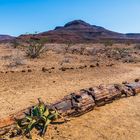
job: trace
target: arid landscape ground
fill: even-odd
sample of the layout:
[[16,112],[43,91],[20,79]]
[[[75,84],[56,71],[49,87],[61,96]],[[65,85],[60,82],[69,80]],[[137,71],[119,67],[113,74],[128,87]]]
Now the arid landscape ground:
[[[46,101],[51,103],[64,97],[63,96],[75,91],[79,91],[81,89],[95,86],[100,84],[121,83],[124,81],[132,81],[137,78],[140,78],[140,48],[135,44],[130,45],[122,44],[113,44],[113,46],[106,46],[103,44],[76,44],[72,45],[62,44],[46,44],[44,54],[43,52],[39,58],[33,59],[27,58],[25,52],[25,48],[14,48],[9,44],[1,44],[0,47],[0,112],[0,118],[4,118],[13,113],[15,113],[29,106],[36,104],[37,100],[39,97]],[[73,118],[67,123],[60,125],[50,126],[46,134],[44,139],[65,140],[103,140],[140,140],[140,95],[135,97],[125,98],[99,108],[96,108],[92,111],[78,118]],[[36,131],[33,134],[33,139],[36,140],[43,139],[36,135]],[[20,137],[15,139],[20,140],[25,138]]]

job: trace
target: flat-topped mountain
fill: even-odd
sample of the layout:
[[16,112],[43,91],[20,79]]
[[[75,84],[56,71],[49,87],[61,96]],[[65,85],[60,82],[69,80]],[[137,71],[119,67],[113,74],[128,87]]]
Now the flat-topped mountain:
[[55,29],[50,31],[41,33],[36,36],[40,37],[44,37],[48,38],[49,41],[54,42],[99,42],[103,40],[109,39],[116,41],[125,41],[129,40],[134,41],[140,41],[140,34],[125,34],[119,33],[112,31],[109,30],[99,26],[94,25],[90,25],[90,24],[85,22],[81,20],[75,20],[68,23],[63,26],[56,27]]
[[[99,26],[94,25],[90,25],[90,24],[85,22],[81,20],[75,20],[68,23],[63,26],[59,26],[54,29],[55,30],[49,30],[51,31],[44,32],[34,35],[35,36],[39,38],[46,38],[47,42],[58,43],[70,43],[68,42],[74,43],[78,43],[95,42],[101,42],[105,40],[112,40],[116,42],[122,42],[122,43],[127,41],[136,42],[140,42],[140,34],[131,33],[127,34],[119,33],[109,30]],[[34,36],[30,34],[31,35],[22,35],[17,38],[22,39],[24,40],[26,38]]]

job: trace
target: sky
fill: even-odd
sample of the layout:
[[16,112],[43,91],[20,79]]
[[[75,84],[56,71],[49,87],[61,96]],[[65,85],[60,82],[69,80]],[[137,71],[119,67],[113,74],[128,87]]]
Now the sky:
[[57,26],[62,26],[66,23],[73,20],[80,19],[85,21],[93,25],[102,26],[106,28],[117,32],[126,33],[140,33],[140,0],[0,0],[0,34],[7,34],[17,36],[21,34],[38,32],[42,32],[47,31],[53,29]]

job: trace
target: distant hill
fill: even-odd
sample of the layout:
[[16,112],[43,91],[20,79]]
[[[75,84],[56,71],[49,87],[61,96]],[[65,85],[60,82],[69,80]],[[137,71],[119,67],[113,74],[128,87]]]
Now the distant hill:
[[[126,34],[114,32],[99,26],[94,25],[90,25],[90,24],[85,22],[81,20],[75,20],[68,23],[63,26],[56,27],[54,30],[44,32],[34,35],[22,35],[17,38],[19,39],[23,39],[28,38],[34,36],[38,38],[46,38],[47,42],[58,43],[78,43],[95,42],[101,42],[107,40],[111,40],[115,42],[139,42],[140,44],[140,34],[130,33]],[[13,37],[7,36],[6,36],[2,38],[12,39],[11,38]]]
[[46,36],[50,40],[58,42],[64,42],[68,41],[73,42],[89,42],[100,41],[102,39],[122,39],[126,38],[126,35],[119,33],[118,33],[111,31],[99,26],[91,25],[81,20],[77,20],[70,22],[66,24],[62,27],[57,27],[53,30],[52,31],[44,32],[38,35],[41,36]]
[[140,33],[130,33],[126,34],[127,37],[130,38],[140,39]]
[[49,38],[47,39],[51,42],[61,42],[59,43],[66,42],[80,43],[87,42],[101,42],[105,40],[112,40],[118,42],[130,41],[133,42],[140,42],[140,34],[131,33],[127,34],[118,33],[113,31],[111,31],[102,27],[94,25],[90,25],[90,24],[85,22],[81,20],[75,20],[68,23],[63,26],[57,27],[53,30],[46,32],[41,33],[37,35],[39,38],[44,37]]
[[0,35],[0,41],[9,41],[14,39],[15,38],[9,35]]

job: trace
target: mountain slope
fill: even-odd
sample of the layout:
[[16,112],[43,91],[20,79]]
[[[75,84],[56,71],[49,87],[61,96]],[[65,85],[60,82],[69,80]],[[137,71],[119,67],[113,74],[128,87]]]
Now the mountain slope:
[[[113,40],[118,42],[125,41],[132,41],[139,42],[140,40],[140,34],[124,34],[111,31],[99,26],[91,25],[81,20],[75,20],[68,23],[61,27],[57,27],[53,30],[46,32],[41,33],[36,35],[37,37],[42,38],[47,38],[49,42],[58,42],[63,43],[70,42],[74,43],[89,42],[99,42],[105,40]],[[23,38],[31,36],[32,35],[22,35],[18,38]]]
[[6,41],[14,39],[14,37],[7,35],[0,35],[0,41]]

